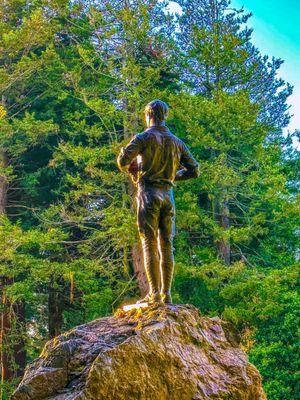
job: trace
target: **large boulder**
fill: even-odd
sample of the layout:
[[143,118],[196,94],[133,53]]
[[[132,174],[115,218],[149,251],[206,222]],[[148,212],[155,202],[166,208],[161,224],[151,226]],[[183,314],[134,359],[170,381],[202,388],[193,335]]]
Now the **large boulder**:
[[121,311],[114,316],[98,319],[90,323],[79,326],[48,342],[39,358],[28,367],[24,377],[13,396],[13,400],[147,400],[194,400],[211,399],[244,400],[261,400],[266,399],[262,386],[260,374],[254,366],[250,364],[244,352],[239,348],[236,335],[231,326],[218,318],[201,317],[194,306],[170,305],[156,308],[152,307],[125,312]]

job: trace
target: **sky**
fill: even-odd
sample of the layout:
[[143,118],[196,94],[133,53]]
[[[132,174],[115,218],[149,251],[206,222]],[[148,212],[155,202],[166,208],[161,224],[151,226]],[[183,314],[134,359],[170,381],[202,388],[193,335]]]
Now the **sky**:
[[[288,102],[291,106],[290,113],[294,115],[287,130],[292,132],[296,129],[300,129],[300,0],[232,0],[231,6],[238,8],[244,7],[247,12],[252,12],[253,16],[248,21],[247,25],[253,28],[252,41],[258,48],[262,54],[266,54],[271,56],[285,60],[279,71],[279,76],[294,86],[294,91]],[[178,11],[175,2],[171,2],[170,9]]]
[[253,28],[252,41],[259,49],[261,53],[285,60],[279,71],[279,75],[294,86],[294,92],[288,101],[291,106],[290,112],[294,115],[291,120],[288,130],[293,131],[300,128],[300,0],[233,0],[232,5],[239,7],[244,6],[245,10],[253,13],[252,17],[247,24]]

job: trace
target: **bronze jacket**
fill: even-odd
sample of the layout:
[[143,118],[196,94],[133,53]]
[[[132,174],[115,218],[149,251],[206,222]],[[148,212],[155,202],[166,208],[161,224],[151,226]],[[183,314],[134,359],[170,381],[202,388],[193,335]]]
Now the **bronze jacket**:
[[157,125],[146,129],[143,133],[135,135],[126,147],[121,149],[120,153],[117,160],[119,168],[124,171],[128,171],[137,156],[140,155],[141,159],[137,166],[136,183],[143,182],[150,185],[159,186],[173,186],[175,180],[184,180],[197,177],[199,176],[199,166],[189,150],[182,140],[173,135],[165,125]]

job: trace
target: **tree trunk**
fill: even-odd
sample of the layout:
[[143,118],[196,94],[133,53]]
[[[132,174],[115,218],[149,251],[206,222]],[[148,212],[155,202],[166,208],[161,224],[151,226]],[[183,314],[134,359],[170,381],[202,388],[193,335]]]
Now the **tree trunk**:
[[[218,242],[218,251],[219,255],[224,261],[226,265],[230,265],[231,255],[231,250],[230,243],[226,236],[224,235]],[[222,229],[225,234],[229,229],[230,228],[229,209],[227,201],[223,200],[221,204],[220,205],[220,209],[219,222]]]
[[230,243],[226,236],[226,232],[230,227],[229,209],[225,192],[220,196],[215,196],[212,203],[212,208],[214,219],[218,224],[221,228],[223,234],[216,240],[216,244],[218,252],[219,257],[224,261],[226,265],[230,265],[231,255],[231,250]]
[[[12,327],[12,312],[11,305],[6,294],[6,287],[12,284],[13,280],[2,275],[0,278],[1,300],[1,314],[0,337],[0,349],[1,371],[1,382],[2,386],[6,382],[12,380],[14,376],[13,365],[13,350],[10,341],[10,335]],[[0,217],[5,216],[7,203],[7,181],[5,175],[0,175]],[[7,157],[4,150],[0,148],[0,167],[4,169],[7,165]]]
[[13,304],[14,317],[17,322],[16,328],[19,336],[14,346],[14,358],[16,365],[17,369],[15,372],[15,377],[22,377],[26,366],[26,343],[25,338],[26,332],[25,305],[25,301],[21,300]]
[[[12,304],[7,296],[6,288],[14,283],[12,277],[2,275],[0,278],[0,299],[1,305],[0,328],[0,346],[1,380],[1,391],[0,389],[1,399],[3,396],[3,385],[15,378],[23,375],[26,363],[26,353],[24,336],[26,327],[25,322],[25,304],[23,300]],[[8,185],[6,176],[0,172],[0,218],[6,215],[7,201],[7,193]],[[3,169],[8,166],[8,158],[5,149],[0,149],[0,168]],[[5,104],[6,100],[3,96],[1,104]]]
[[[60,289],[61,282],[56,282],[52,281],[49,287],[48,302],[48,325],[49,337],[52,338],[61,334],[63,318],[64,300],[61,288]],[[57,288],[55,287],[57,284]]]
[[[1,175],[1,171],[0,174],[0,217],[6,215],[7,197],[7,181],[5,175]],[[7,156],[4,150],[0,148],[0,168],[6,168],[8,164],[8,161]]]
[[7,297],[5,289],[13,283],[13,279],[2,277],[1,280],[1,324],[0,331],[1,381],[2,385],[13,380],[15,378],[23,376],[26,364],[26,360],[25,333],[25,301],[19,301],[12,304]]
[[148,293],[149,287],[146,274],[145,272],[144,265],[143,255],[141,243],[140,242],[133,245],[131,251],[132,255],[133,267],[135,275],[137,279],[141,295],[143,297]]
[[10,278],[1,277],[1,316],[0,339],[1,361],[1,385],[6,384],[4,383],[10,381],[14,378],[13,363],[13,351],[11,343],[12,319],[12,311],[10,302],[7,298],[6,291],[6,287],[12,284],[12,279]]

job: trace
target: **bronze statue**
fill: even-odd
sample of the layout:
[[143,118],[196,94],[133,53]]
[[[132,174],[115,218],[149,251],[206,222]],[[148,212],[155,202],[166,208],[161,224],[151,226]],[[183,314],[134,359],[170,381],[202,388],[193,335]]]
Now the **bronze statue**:
[[[127,146],[121,149],[117,162],[120,169],[130,174],[138,189],[136,198],[137,202],[137,223],[143,250],[145,268],[149,287],[149,292],[146,297],[138,302],[159,303],[172,303],[171,288],[174,267],[173,246],[173,239],[175,231],[175,206],[173,194],[174,181],[184,180],[197,177],[199,173],[198,164],[184,143],[169,131],[165,123],[168,112],[168,105],[160,100],[153,100],[145,108],[145,116],[147,128],[143,133],[135,135]],[[140,159],[139,163],[136,158]]]

